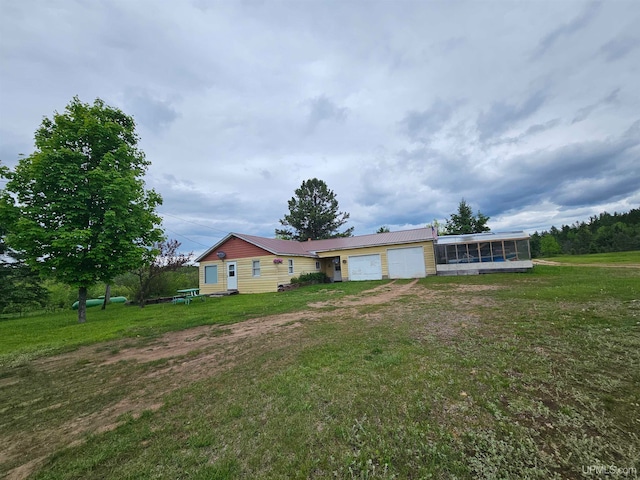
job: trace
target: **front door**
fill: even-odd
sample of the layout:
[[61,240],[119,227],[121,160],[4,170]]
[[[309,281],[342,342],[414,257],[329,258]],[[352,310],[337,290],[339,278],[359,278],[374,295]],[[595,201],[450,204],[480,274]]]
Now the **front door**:
[[237,279],[237,262],[227,262],[227,290],[237,290],[238,286]]
[[333,262],[334,268],[333,277],[333,281],[336,282],[341,282],[342,280],[340,257],[336,257]]

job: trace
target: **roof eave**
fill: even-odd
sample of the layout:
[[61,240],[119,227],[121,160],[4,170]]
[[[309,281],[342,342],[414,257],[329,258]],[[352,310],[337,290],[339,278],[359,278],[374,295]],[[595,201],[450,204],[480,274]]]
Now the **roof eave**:
[[348,250],[355,249],[366,248],[379,247],[383,246],[405,244],[427,242],[435,240],[432,237],[427,239],[417,239],[413,240],[393,241],[374,244],[353,246],[341,247],[326,249],[318,249],[314,251],[317,253],[322,253],[334,251]]
[[212,252],[219,248],[232,237],[238,238],[259,248],[268,252],[273,255],[284,256],[293,256],[300,257],[319,258],[314,252],[302,253],[295,253],[275,250],[267,246],[248,238],[242,234],[234,233],[233,232],[228,234],[214,245],[194,260],[194,262],[199,262]]

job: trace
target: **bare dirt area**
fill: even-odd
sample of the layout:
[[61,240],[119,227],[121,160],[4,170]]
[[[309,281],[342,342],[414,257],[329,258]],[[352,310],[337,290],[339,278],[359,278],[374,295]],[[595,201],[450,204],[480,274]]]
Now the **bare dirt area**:
[[[248,356],[292,342],[301,326],[310,321],[336,317],[336,309],[340,309],[340,318],[358,314],[359,309],[368,306],[383,306],[408,295],[417,295],[419,300],[415,306],[398,306],[398,311],[408,308],[417,308],[439,296],[449,295],[458,287],[454,285],[438,290],[428,290],[418,286],[416,280],[407,283],[391,282],[353,296],[313,303],[302,311],[253,319],[231,325],[199,327],[168,333],[142,346],[123,340],[85,347],[69,353],[37,360],[30,365],[30,369],[51,375],[69,369],[78,369],[78,365],[88,365],[92,375],[101,377],[100,371],[118,371],[117,375],[105,377],[100,389],[127,387],[124,391],[128,392],[105,407],[76,417],[60,426],[39,425],[30,431],[8,436],[0,434],[0,443],[6,446],[0,454],[0,464],[20,465],[7,472],[7,478],[13,480],[25,478],[42,465],[51,454],[62,448],[82,443],[88,434],[96,434],[116,428],[122,421],[124,415],[136,417],[146,410],[158,410],[163,404],[163,397],[176,389],[230,368]],[[473,314],[447,320],[442,311],[436,319],[439,326],[430,333],[449,337],[475,323]],[[44,408],[54,410],[65,406],[53,403]],[[459,302],[469,302],[473,298],[467,296]],[[148,368],[137,368],[141,365],[153,365]]]

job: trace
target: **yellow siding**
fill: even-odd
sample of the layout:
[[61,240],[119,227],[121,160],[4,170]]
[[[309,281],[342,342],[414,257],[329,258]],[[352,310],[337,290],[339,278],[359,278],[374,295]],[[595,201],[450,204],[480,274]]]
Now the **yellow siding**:
[[395,245],[389,245],[370,247],[318,253],[321,258],[332,258],[340,255],[342,267],[342,277],[343,281],[348,281],[349,277],[349,264],[342,262],[350,256],[379,254],[381,256],[382,272],[383,278],[389,278],[387,254],[387,249],[404,248],[422,246],[424,251],[425,267],[427,275],[436,275],[436,269],[433,242],[430,241],[412,243]]
[[[292,277],[297,277],[304,273],[311,273],[317,271],[315,267],[316,259],[304,257],[278,257],[284,261],[280,264],[273,264],[274,255],[243,258],[230,260],[237,263],[237,272],[238,292],[243,293],[253,293],[276,292],[279,284],[289,284]],[[217,260],[200,262],[199,271],[200,294],[208,294],[227,291],[226,266],[227,262]],[[218,284],[205,284],[205,267],[211,265],[218,265]],[[253,260],[260,260],[260,276],[253,277]],[[288,259],[293,259],[294,273],[288,274]]]
[[[237,273],[238,289],[240,293],[252,293],[273,292],[277,291],[277,286],[278,268],[282,268],[273,264],[273,256],[264,256],[242,259],[237,259]],[[253,277],[253,269],[252,262],[256,260],[260,261],[260,276]]]
[[[204,261],[199,263],[199,286],[201,294],[209,294],[218,292],[222,292],[227,290],[226,285],[226,278],[224,274],[224,263],[221,261]],[[205,284],[205,266],[210,266],[213,265],[218,265],[218,284]]]
[[[436,275],[436,269],[433,242],[428,241],[407,244],[379,246],[318,253],[322,260],[320,270],[316,270],[316,263],[319,259],[304,257],[295,257],[281,256],[283,262],[279,264],[273,264],[274,255],[260,256],[249,258],[241,258],[230,260],[237,263],[237,273],[238,289],[240,293],[253,293],[276,292],[279,285],[285,285],[290,283],[292,277],[298,277],[302,274],[323,271],[331,278],[333,271],[333,265],[330,259],[340,255],[342,271],[342,279],[346,282],[349,278],[349,264],[342,262],[350,256],[380,254],[381,258],[383,278],[388,278],[388,272],[387,249],[422,246],[424,250],[425,264],[427,275]],[[200,262],[199,271],[200,294],[209,294],[227,291],[226,267],[227,263],[220,260],[213,260]],[[218,284],[205,284],[204,272],[207,265],[218,265]],[[252,260],[260,260],[260,277],[254,277],[252,271]],[[288,274],[288,259],[294,260],[294,274]]]
[[425,263],[427,275],[437,275],[437,270],[435,256],[434,246],[434,242],[424,242],[425,258]]

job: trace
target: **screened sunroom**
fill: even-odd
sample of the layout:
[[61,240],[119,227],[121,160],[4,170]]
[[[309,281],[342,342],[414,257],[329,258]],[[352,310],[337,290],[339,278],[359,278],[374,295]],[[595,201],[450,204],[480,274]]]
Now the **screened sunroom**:
[[523,272],[533,268],[530,250],[529,235],[524,232],[507,232],[505,233],[488,233],[442,236],[437,239],[436,249],[436,263],[437,273],[443,275],[457,275],[502,272]]

